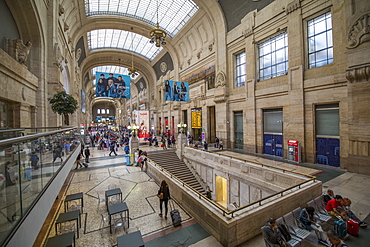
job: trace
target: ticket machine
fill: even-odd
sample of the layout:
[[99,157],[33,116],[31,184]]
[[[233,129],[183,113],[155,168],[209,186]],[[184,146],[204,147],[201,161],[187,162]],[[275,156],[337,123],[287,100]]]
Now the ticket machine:
[[297,162],[301,162],[301,155],[300,144],[298,140],[288,140],[288,160],[294,161]]

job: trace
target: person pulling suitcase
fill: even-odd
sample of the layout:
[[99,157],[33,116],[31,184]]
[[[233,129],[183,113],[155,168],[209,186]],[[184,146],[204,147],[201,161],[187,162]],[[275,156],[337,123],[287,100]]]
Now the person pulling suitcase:
[[167,219],[168,207],[168,202],[170,198],[171,200],[170,193],[168,185],[165,180],[162,180],[160,187],[160,188],[158,191],[157,196],[160,200],[160,212],[159,216],[162,217],[163,215],[163,209],[162,207],[164,202],[165,206],[165,219]]

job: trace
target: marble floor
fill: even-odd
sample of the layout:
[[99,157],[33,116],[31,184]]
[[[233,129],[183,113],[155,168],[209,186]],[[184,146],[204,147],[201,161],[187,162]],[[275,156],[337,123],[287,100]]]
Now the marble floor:
[[[118,149],[118,156],[109,156],[109,151],[91,148],[91,154],[89,168],[72,169],[70,183],[65,194],[84,192],[84,212],[81,216],[81,227],[79,231],[80,236],[76,241],[76,246],[117,246],[117,237],[130,232],[140,230],[146,246],[158,247],[173,246],[188,246],[197,247],[210,246],[214,247],[222,246],[215,238],[202,228],[198,222],[175,202],[175,206],[180,212],[183,221],[180,227],[174,228],[170,218],[159,217],[159,201],[156,196],[159,186],[146,173],[141,171],[139,167],[131,166],[126,166],[122,148]],[[323,183],[323,190],[330,188],[337,194],[348,197],[353,201],[352,210],[363,220],[370,212],[368,205],[370,205],[370,176],[342,172],[338,169],[337,176]],[[122,191],[123,200],[127,203],[129,210],[129,229],[126,222],[125,227],[116,227],[111,235],[109,225],[106,220],[108,216],[104,200],[104,191],[114,187],[119,187]],[[241,245],[242,247],[251,246],[265,246],[261,234]],[[353,237],[349,237],[348,244],[352,241],[353,245],[348,246],[366,246]],[[144,146],[139,147],[148,152],[161,150],[163,148]],[[370,237],[369,229],[361,229],[359,239],[364,236]],[[55,236],[54,221],[47,237]],[[318,246],[312,242],[305,241],[302,246]],[[311,169],[295,167],[300,171],[315,172]],[[64,205],[60,205],[58,214],[64,212]]]

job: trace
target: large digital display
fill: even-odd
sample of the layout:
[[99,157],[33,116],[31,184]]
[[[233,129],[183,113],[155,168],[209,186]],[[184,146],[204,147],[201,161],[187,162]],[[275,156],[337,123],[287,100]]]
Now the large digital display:
[[194,128],[202,128],[202,108],[195,108],[197,109],[192,109],[191,112],[192,117],[191,122],[192,123],[191,127]]
[[130,98],[130,76],[110,73],[96,72],[96,96],[99,97],[103,97],[124,98]]

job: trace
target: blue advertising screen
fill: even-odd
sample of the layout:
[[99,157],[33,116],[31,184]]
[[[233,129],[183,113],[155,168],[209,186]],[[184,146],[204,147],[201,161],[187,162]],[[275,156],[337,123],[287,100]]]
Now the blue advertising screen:
[[130,98],[130,76],[110,73],[96,72],[96,96],[99,97],[103,97],[124,98]]
[[183,101],[188,102],[189,100],[189,83],[185,82],[181,82],[175,81],[165,80],[164,82],[165,100],[168,101]]

